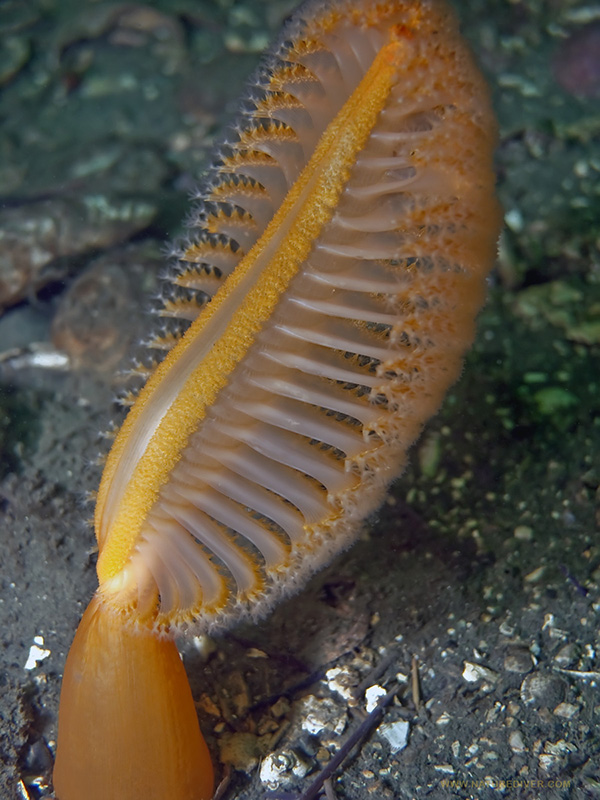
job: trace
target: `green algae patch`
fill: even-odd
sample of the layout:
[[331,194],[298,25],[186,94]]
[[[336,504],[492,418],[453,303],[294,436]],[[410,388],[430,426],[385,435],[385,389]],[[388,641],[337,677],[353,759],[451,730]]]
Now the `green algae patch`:
[[523,320],[533,329],[539,329],[548,323],[561,329],[565,339],[588,346],[600,345],[600,285],[575,277],[571,279],[553,281],[528,287],[518,292],[514,300],[514,313]]
[[578,405],[579,401],[577,397],[572,393],[560,387],[545,387],[534,394],[533,399],[540,413],[547,416],[553,415],[565,409],[568,409]]

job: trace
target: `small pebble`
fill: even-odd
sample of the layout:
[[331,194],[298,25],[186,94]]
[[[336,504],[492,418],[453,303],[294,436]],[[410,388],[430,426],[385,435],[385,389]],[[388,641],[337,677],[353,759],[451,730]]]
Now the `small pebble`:
[[221,761],[226,764],[230,764],[235,769],[250,772],[258,763],[261,755],[259,741],[258,737],[251,733],[238,732],[228,735],[224,735],[219,741]]
[[492,670],[482,665],[471,662],[465,661],[462,675],[465,681],[472,683],[482,680],[490,682],[495,682],[499,676]]
[[565,702],[561,702],[554,710],[554,715],[567,719],[573,719],[579,712],[579,706]]
[[572,643],[570,643],[563,646],[554,657],[554,660],[559,667],[564,668],[568,668],[574,666],[577,660],[578,653],[578,649],[576,645]]
[[524,742],[523,737],[520,731],[515,731],[510,734],[509,739],[509,745],[514,753],[522,753],[526,751],[526,747]]
[[504,666],[505,670],[515,673],[525,673],[530,671],[533,665],[530,652],[523,648],[514,648],[508,652],[504,660]]
[[538,757],[539,766],[542,771],[548,774],[554,774],[561,768],[561,758],[549,753],[541,753]]
[[564,698],[566,687],[564,681],[560,678],[556,676],[536,672],[526,677],[523,681],[520,688],[520,695],[523,702],[536,708],[555,708]]
[[513,532],[513,536],[517,539],[523,541],[528,541],[532,540],[533,536],[533,531],[531,527],[524,525],[520,525],[515,528]]

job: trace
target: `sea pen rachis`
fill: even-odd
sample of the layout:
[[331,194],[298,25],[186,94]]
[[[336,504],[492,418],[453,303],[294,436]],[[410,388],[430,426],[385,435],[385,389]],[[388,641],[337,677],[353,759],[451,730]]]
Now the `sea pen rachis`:
[[[499,216],[493,193],[492,155],[494,124],[484,85],[447,9],[438,2],[342,2],[304,4],[260,73],[230,138],[217,152],[164,300],[165,327],[152,340],[153,349],[167,354],[146,383],[118,435],[102,479],[96,513],[99,590],[80,628],[65,672],[56,781],[60,800],[75,799],[91,773],[100,787],[98,798],[125,798],[137,778],[126,749],[153,767],[155,798],[206,796],[210,780],[190,794],[205,767],[180,768],[191,756],[170,708],[169,736],[180,743],[162,760],[150,729],[164,711],[157,711],[150,722],[127,706],[127,692],[137,687],[131,676],[143,670],[159,707],[168,670],[163,652],[176,653],[168,637],[173,630],[227,624],[243,613],[261,614],[271,602],[353,540],[365,515],[378,505],[389,482],[402,468],[407,450],[459,371],[494,255]],[[122,734],[115,734],[114,709],[93,699],[104,691],[119,694]],[[81,730],[91,705],[98,730],[93,747],[82,744]],[[110,673],[99,650],[108,645],[120,654]],[[178,701],[185,717],[185,690]]]

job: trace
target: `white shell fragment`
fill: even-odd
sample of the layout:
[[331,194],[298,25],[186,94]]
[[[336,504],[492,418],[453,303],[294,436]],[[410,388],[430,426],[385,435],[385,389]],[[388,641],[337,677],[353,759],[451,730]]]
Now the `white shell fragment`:
[[370,687],[365,691],[366,707],[367,713],[371,713],[376,707],[380,698],[386,695],[386,690],[381,686],[376,684]]
[[379,731],[382,737],[386,739],[389,745],[392,754],[396,753],[405,748],[408,742],[408,738],[410,726],[408,721],[400,720],[392,723],[386,723],[380,726]]
[[332,691],[338,694],[346,700],[353,700],[353,691],[356,684],[356,679],[354,674],[346,667],[343,668],[335,667],[328,670],[325,675],[328,687]]
[[297,755],[291,751],[287,750],[274,753],[267,756],[262,763],[259,774],[261,782],[267,785],[270,789],[274,790],[281,786],[285,786],[295,779],[301,779],[305,777],[309,770],[310,766],[299,759]]
[[490,682],[495,682],[498,676],[494,671],[480,664],[467,661],[465,661],[462,676],[465,681],[472,683],[482,680]]
[[28,658],[24,667],[25,670],[33,670],[39,665],[37,664],[51,655],[51,650],[45,649],[43,648],[44,642],[44,638],[41,636],[34,636],[34,643],[30,648]]

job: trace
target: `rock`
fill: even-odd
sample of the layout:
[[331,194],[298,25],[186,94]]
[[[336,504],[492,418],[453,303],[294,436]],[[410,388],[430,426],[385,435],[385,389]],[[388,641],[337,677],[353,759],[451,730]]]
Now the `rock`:
[[473,662],[465,661],[462,675],[465,681],[472,683],[479,681],[483,681],[491,683],[495,683],[498,679],[497,673],[491,669],[482,665]]
[[85,367],[99,371],[114,369],[130,351],[132,342],[146,332],[152,323],[146,313],[145,303],[140,302],[140,296],[145,296],[156,286],[156,276],[162,265],[162,259],[157,247],[131,245],[118,251],[114,251],[95,260],[72,284],[62,297],[52,323],[51,333],[54,345],[69,356],[72,368]]
[[33,295],[48,283],[64,278],[70,269],[66,259],[116,244],[147,226],[153,217],[156,209],[144,202],[110,200],[102,195],[48,200],[0,210],[0,308],[15,304],[29,295]]
[[579,713],[580,709],[578,705],[570,703],[565,702],[561,702],[553,711],[554,715],[561,717],[565,719],[570,720],[574,718]]
[[251,733],[238,732],[224,735],[219,742],[221,759],[223,763],[228,764],[239,770],[249,772],[257,765],[262,754],[260,746],[260,741],[258,737]]
[[561,647],[557,654],[554,656],[554,660],[559,667],[564,668],[573,667],[577,661],[579,649],[575,643],[568,643]]
[[507,653],[504,660],[504,666],[505,670],[515,673],[528,673],[532,668],[533,664],[530,652],[524,648],[511,648]]
[[509,737],[509,745],[511,749],[514,753],[524,753],[527,749],[522,735],[520,731],[512,731]]
[[536,672],[524,678],[520,688],[520,693],[522,701],[528,705],[538,708],[550,708],[554,709],[564,698],[566,687],[565,682],[557,676]]

